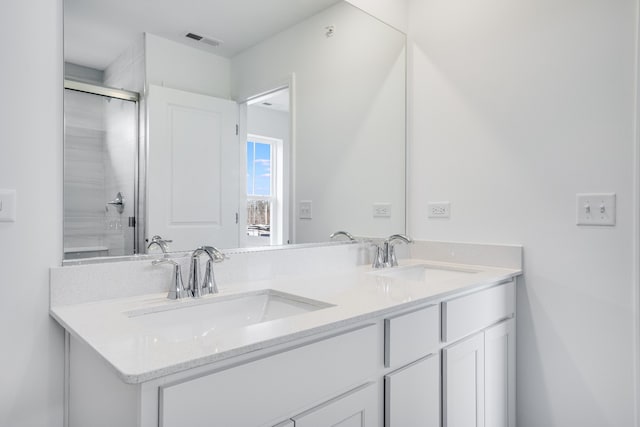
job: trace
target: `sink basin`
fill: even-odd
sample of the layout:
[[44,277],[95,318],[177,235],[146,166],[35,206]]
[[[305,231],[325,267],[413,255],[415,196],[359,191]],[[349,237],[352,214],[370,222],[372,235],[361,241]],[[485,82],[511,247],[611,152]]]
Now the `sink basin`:
[[269,289],[227,296],[218,296],[186,301],[175,304],[166,304],[153,308],[139,309],[125,313],[135,324],[154,331],[154,337],[173,340],[186,337],[204,336],[214,332],[243,327],[310,312],[334,306],[327,303],[273,290]]
[[432,282],[453,279],[462,277],[477,273],[481,271],[475,269],[435,265],[431,264],[421,264],[403,267],[395,267],[373,272],[371,273],[381,276],[389,277],[412,281],[425,282]]

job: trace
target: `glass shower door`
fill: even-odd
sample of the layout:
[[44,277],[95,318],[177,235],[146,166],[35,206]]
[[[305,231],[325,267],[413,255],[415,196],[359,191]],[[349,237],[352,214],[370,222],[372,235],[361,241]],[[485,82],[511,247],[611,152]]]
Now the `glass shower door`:
[[96,94],[65,89],[64,106],[65,118],[64,166],[64,259],[72,259],[105,256],[131,255],[137,252],[136,235],[137,180],[136,172],[138,145],[138,110],[136,101],[129,101]]

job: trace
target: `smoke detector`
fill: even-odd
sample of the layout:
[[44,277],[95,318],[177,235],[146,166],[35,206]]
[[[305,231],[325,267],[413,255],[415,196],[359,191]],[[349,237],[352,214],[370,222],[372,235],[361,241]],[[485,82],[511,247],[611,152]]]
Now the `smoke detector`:
[[185,37],[189,38],[198,42],[204,43],[212,46],[217,47],[221,45],[222,41],[211,37],[203,36],[194,33],[188,32],[190,33],[185,34]]

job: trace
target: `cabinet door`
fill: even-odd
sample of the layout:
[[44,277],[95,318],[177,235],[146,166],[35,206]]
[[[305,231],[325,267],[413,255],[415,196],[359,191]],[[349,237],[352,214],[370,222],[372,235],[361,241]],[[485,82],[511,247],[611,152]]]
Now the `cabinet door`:
[[397,371],[385,376],[385,427],[440,427],[440,360],[439,355],[433,355],[411,364]]
[[515,427],[515,320],[511,319],[495,326],[485,331],[485,418],[487,426],[496,427]]
[[484,427],[484,333],[480,333],[444,349],[443,354],[443,427]]
[[373,384],[368,384],[338,397],[293,418],[295,427],[325,427],[329,426],[338,427],[378,427],[377,393]]

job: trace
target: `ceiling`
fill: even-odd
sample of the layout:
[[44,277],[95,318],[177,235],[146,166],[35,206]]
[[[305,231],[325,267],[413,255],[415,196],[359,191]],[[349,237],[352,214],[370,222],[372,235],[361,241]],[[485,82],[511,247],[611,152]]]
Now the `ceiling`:
[[[65,61],[97,69],[102,71],[141,34],[146,32],[183,43],[230,58],[242,51],[339,1],[335,0],[110,0],[64,0],[64,13]],[[184,35],[189,32],[222,41],[221,46],[215,47],[188,39]]]

